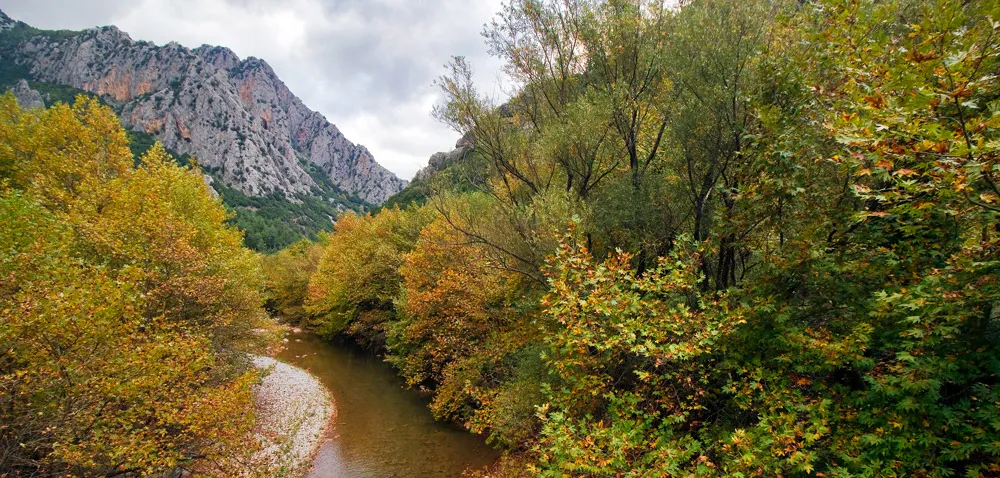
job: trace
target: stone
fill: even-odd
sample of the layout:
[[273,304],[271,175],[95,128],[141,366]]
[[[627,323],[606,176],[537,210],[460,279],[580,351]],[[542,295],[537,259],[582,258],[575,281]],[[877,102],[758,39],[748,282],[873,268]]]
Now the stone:
[[23,79],[21,79],[9,90],[14,96],[20,106],[25,109],[44,108],[45,106],[42,96],[37,90],[31,89],[27,81]]
[[467,134],[456,144],[456,148],[449,152],[439,152],[432,155],[429,159],[427,166],[418,171],[414,177],[414,181],[427,179],[436,173],[443,170],[448,166],[465,159],[468,153],[473,149],[474,141],[466,138]]

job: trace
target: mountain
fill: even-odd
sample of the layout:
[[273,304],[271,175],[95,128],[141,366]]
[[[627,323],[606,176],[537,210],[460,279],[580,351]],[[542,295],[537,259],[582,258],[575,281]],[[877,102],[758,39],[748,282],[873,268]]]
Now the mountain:
[[17,23],[3,12],[0,10],[0,31],[7,30],[16,27]]
[[468,133],[455,143],[454,149],[448,152],[437,152],[429,158],[428,165],[420,170],[403,190],[387,199],[382,206],[388,208],[395,206],[402,208],[412,204],[424,204],[437,191],[468,192],[486,187],[487,166],[476,152],[476,141],[472,133]]
[[311,110],[291,92],[264,60],[252,57],[242,59],[226,47],[204,46],[192,50],[175,43],[161,46],[131,39],[128,34],[111,25],[79,32],[39,30],[0,13],[0,90],[25,88],[17,83],[22,79],[52,101],[72,95],[65,92],[83,91],[97,96],[115,109],[124,125],[141,137],[153,137],[178,156],[195,157],[224,196],[243,195],[249,203],[256,198],[279,198],[298,205],[310,197],[334,205],[336,210],[361,209],[380,204],[407,184],[377,163],[366,147],[352,143],[320,113]]

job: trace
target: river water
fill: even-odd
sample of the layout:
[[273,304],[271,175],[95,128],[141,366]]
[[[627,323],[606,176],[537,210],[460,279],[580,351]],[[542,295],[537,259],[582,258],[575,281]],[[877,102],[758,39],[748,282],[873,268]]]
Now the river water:
[[331,392],[337,413],[331,435],[323,444],[316,458],[310,478],[361,477],[458,477],[467,468],[477,469],[493,463],[499,454],[485,444],[482,439],[451,425],[434,421],[427,406],[427,401],[417,393],[404,389],[404,383],[390,366],[379,359],[348,348],[339,347],[307,334],[291,334],[286,349],[276,358],[312,372]]

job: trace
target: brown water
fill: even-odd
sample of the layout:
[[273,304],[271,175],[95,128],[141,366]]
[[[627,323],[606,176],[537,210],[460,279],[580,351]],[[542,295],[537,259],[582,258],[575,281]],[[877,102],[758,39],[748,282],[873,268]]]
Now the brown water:
[[477,469],[494,462],[499,453],[484,444],[482,439],[453,426],[434,421],[427,406],[427,401],[414,392],[403,388],[404,384],[391,367],[379,359],[328,343],[308,334],[289,335],[288,347],[276,358],[312,372],[331,392],[337,413],[331,435],[321,448],[309,478],[352,477],[457,477],[467,468]]

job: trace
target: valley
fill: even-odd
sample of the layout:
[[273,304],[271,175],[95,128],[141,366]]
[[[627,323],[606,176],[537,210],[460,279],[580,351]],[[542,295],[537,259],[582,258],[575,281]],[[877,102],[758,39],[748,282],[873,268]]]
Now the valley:
[[[103,6],[150,32],[150,10],[188,27],[169,31],[185,37],[207,24],[290,65],[284,72],[317,80],[310,97],[351,118],[326,118],[292,93],[267,61],[220,46],[141,42],[113,25],[73,31],[39,29],[0,14],[0,172],[0,477],[276,476],[523,477],[992,477],[1000,475],[1000,2],[933,0],[514,0],[507,2],[219,2],[180,12],[152,3],[140,8],[111,1]],[[334,121],[355,125],[379,156],[346,138]],[[485,12],[492,19],[471,29],[466,17]],[[35,3],[17,5],[48,21]],[[492,85],[478,69],[501,76]]]

